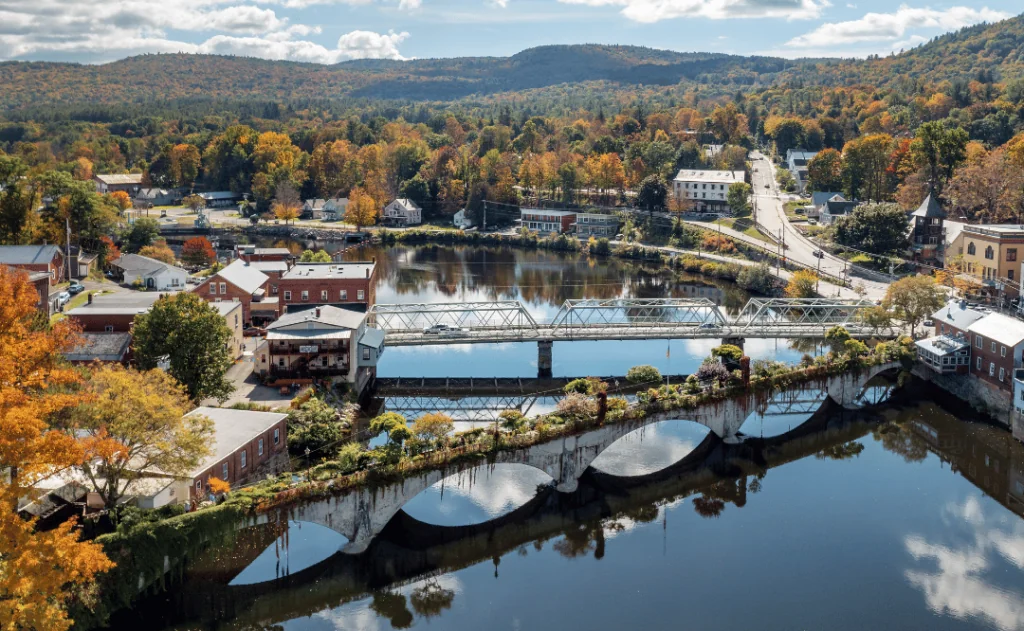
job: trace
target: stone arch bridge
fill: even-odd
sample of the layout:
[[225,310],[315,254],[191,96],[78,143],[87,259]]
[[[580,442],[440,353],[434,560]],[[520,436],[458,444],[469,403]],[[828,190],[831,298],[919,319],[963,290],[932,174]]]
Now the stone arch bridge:
[[[732,398],[703,405],[694,410],[662,412],[648,415],[641,420],[611,424],[577,435],[564,437],[528,447],[496,452],[491,459],[481,461],[477,466],[496,464],[520,464],[538,469],[550,476],[559,492],[570,493],[576,490],[580,478],[598,456],[626,434],[661,421],[683,418],[703,424],[726,443],[738,442],[739,429],[752,413],[763,411],[768,403],[762,393],[750,391]],[[315,523],[329,528],[345,536],[349,543],[341,551],[352,554],[362,553],[407,502],[455,471],[438,469],[412,476],[382,487],[363,487],[325,500],[310,502],[254,517],[243,526],[287,519]],[[868,381],[881,373],[898,368],[900,363],[890,363],[832,376],[806,385],[826,392],[828,398],[845,408],[856,409],[864,405],[862,394]]]

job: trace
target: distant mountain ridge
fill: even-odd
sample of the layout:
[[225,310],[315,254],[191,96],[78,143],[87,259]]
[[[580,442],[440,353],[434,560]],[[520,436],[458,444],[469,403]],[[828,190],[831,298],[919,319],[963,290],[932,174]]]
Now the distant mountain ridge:
[[109,104],[142,103],[182,99],[254,99],[269,100],[358,98],[443,101],[587,82],[609,82],[623,86],[668,86],[686,82],[723,86],[731,90],[784,84],[825,85],[873,84],[881,87],[910,77],[913,81],[936,81],[967,77],[981,69],[999,78],[1024,77],[1024,15],[1001,22],[976,26],[943,36],[901,55],[865,60],[803,60],[693,52],[687,53],[642,47],[592,44],[540,46],[506,57],[471,57],[401,61],[359,60],[327,65],[226,56],[174,54],[147,54],[100,65],[41,62],[0,62],[0,111],[44,104]]

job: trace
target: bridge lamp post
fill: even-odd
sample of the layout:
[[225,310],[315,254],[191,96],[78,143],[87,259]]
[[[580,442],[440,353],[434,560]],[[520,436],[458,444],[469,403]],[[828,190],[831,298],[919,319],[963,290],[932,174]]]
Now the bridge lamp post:
[[305,455],[307,463],[307,484],[311,483],[311,473],[309,457],[311,453],[309,447],[305,447]]

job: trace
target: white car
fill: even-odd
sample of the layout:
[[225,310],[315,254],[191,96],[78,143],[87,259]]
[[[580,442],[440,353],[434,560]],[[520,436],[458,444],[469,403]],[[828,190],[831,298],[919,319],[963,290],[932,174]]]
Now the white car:
[[58,294],[57,298],[57,302],[58,306],[63,306],[67,304],[71,299],[71,295],[68,291],[63,291]]
[[465,328],[454,327],[443,323],[439,323],[424,328],[422,332],[426,335],[435,335],[439,337],[456,337],[468,335],[469,330]]

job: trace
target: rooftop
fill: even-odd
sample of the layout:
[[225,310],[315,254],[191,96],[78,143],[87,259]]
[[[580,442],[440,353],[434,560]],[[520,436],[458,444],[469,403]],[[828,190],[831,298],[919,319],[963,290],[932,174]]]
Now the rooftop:
[[136,254],[125,254],[118,258],[110,261],[111,264],[123,270],[146,275],[152,275],[160,272],[166,269],[177,269],[186,274],[185,270],[158,260]]
[[533,208],[521,208],[521,215],[540,215],[561,217],[579,214],[579,211],[573,210],[560,210]]
[[65,358],[69,361],[87,362],[96,360],[101,361],[118,362],[122,360],[128,351],[132,338],[131,333],[123,332],[102,333],[94,332],[85,332],[78,335],[80,342],[70,351],[64,354]]
[[413,201],[409,199],[403,198],[398,198],[391,203],[399,206],[408,211],[421,210],[421,208]]
[[375,262],[354,262],[332,263],[297,263],[282,276],[282,280],[302,278],[329,279],[365,279],[372,275],[375,266]]
[[291,252],[286,248],[280,247],[262,248],[249,245],[238,245],[236,249],[239,253],[261,255],[274,255],[291,256]]
[[200,407],[190,412],[185,416],[201,415],[211,419],[214,425],[214,435],[208,443],[212,453],[200,463],[189,476],[194,478],[220,462],[259,435],[269,430],[287,416],[287,414],[222,408]]
[[962,337],[955,337],[944,335],[921,340],[914,342],[918,348],[932,353],[939,356],[943,356],[948,354],[952,354],[969,347],[968,341]]
[[241,302],[235,301],[222,301],[218,302],[209,303],[219,312],[221,316],[226,316],[236,309],[241,308]]
[[11,265],[28,264],[44,264],[49,263],[60,250],[57,245],[7,245],[5,246],[0,246],[0,263]]
[[936,322],[941,322],[954,327],[960,330],[967,330],[970,325],[984,317],[985,313],[967,307],[965,302],[955,300],[951,300],[943,307],[932,315],[932,319]]
[[288,263],[285,261],[253,261],[249,263],[250,267],[254,268],[264,273],[273,271],[274,272],[286,272],[288,269]]
[[[333,328],[358,329],[365,320],[366,314],[331,306],[321,306],[300,311],[286,313],[265,328],[269,331],[286,329],[293,326],[296,330],[315,330],[319,324],[319,328]],[[307,328],[310,323],[314,324],[314,329]]]
[[1024,237],[1024,225],[1018,224],[986,224],[982,225],[964,225],[963,232],[978,234],[986,234],[990,236],[1003,237]]
[[261,271],[240,259],[237,259],[217,272],[213,277],[217,277],[231,283],[240,289],[247,293],[252,294],[261,288],[270,278]]
[[137,184],[141,185],[143,176],[140,172],[136,174],[98,174],[94,176],[94,179],[98,180],[108,185],[122,185]]
[[69,316],[84,315],[124,315],[139,314],[147,312],[157,300],[174,292],[167,292],[122,291],[107,295],[101,294],[93,294],[93,299],[91,303],[86,303],[67,312]]
[[1024,341],[1024,321],[997,313],[992,313],[985,316],[974,323],[968,329],[971,333],[979,335],[1003,345],[1012,347]]
[[919,207],[911,215],[915,217],[930,218],[945,218],[946,214],[936,197],[930,193]]
[[241,198],[241,195],[228,191],[213,191],[211,192],[201,192],[196,194],[205,200],[226,199],[232,199]]
[[741,182],[745,182],[745,173],[741,171],[698,170],[689,169],[685,169],[679,171],[674,180],[683,182],[718,183],[727,184]]

